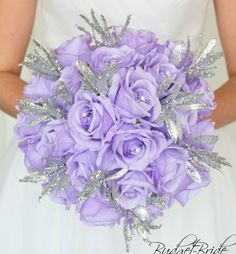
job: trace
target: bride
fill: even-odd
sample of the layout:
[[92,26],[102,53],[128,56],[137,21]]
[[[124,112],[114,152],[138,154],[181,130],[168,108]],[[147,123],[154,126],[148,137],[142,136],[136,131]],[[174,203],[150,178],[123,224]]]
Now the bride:
[[[108,0],[82,0],[0,0],[0,109],[15,118],[17,114],[15,106],[17,97],[21,99],[25,82],[21,77],[21,70],[18,65],[22,62],[29,42],[31,33],[38,39],[50,47],[54,47],[78,33],[74,26],[80,22],[78,14],[87,14],[92,7],[97,13],[102,13],[113,24],[123,24],[123,20],[128,14],[132,14],[132,22],[130,26],[134,28],[142,28],[155,32],[160,40],[173,39],[184,39],[189,35],[194,45],[203,28],[206,12],[210,0]],[[153,245],[149,246],[138,238],[133,240],[131,244],[131,254],[165,253],[164,248],[173,249],[185,238],[182,248],[193,245],[193,239],[197,241],[202,251],[192,253],[223,253],[214,251],[222,245],[227,246],[227,253],[235,253],[236,249],[236,222],[235,218],[236,210],[236,145],[223,127],[236,120],[236,28],[236,0],[214,0],[218,27],[227,65],[228,81],[215,91],[215,97],[218,106],[210,117],[215,121],[220,138],[216,150],[228,159],[233,166],[225,170],[223,175],[216,171],[212,171],[212,183],[193,198],[184,208],[177,204],[169,210],[165,214],[159,221],[163,226],[152,234]],[[117,226],[113,228],[97,227],[90,227],[81,223],[77,214],[72,210],[66,211],[63,206],[57,205],[46,198],[41,203],[37,203],[37,196],[40,190],[40,186],[31,186],[17,182],[26,172],[23,155],[17,147],[17,143],[14,139],[12,144],[6,152],[3,160],[0,165],[0,245],[1,253],[10,254],[73,254],[77,253],[118,254],[125,253],[122,230],[122,226]]]

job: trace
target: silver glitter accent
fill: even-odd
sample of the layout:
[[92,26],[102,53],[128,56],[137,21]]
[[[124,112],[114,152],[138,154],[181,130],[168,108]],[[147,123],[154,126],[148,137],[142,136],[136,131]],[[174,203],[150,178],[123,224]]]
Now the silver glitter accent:
[[199,173],[195,167],[188,161],[185,162],[185,168],[186,166],[187,173],[194,182],[201,183],[202,179],[201,181],[201,177]]
[[[179,117],[176,113],[174,117],[174,115],[166,112],[164,116],[164,121],[166,124],[168,132],[170,136],[174,143],[177,143],[179,139],[180,140],[181,140],[183,136],[182,126],[181,125]],[[175,116],[175,121],[174,119]]]
[[47,194],[51,192],[56,189],[59,190],[64,191],[66,187],[70,186],[70,181],[68,176],[67,175],[67,170],[66,165],[64,161],[51,161],[49,166],[43,170],[41,169],[32,169],[31,168],[32,172],[30,175],[26,176],[22,179],[18,180],[21,182],[40,183],[41,183],[43,187],[43,189],[39,197],[39,201]]
[[184,104],[180,105],[176,104],[176,108],[178,109],[187,110],[199,110],[208,109],[209,107],[209,105],[205,103],[197,103],[188,105]]
[[73,99],[71,94],[69,90],[66,86],[64,81],[60,78],[57,82],[57,86],[56,87],[53,95],[52,98],[54,101],[59,97],[61,96],[64,100],[68,102],[70,105],[73,104]]
[[83,188],[82,192],[79,193],[78,196],[80,200],[83,200],[87,198],[97,190],[103,183],[105,179],[105,175],[104,171],[100,170],[96,170],[90,174],[89,178],[86,183],[84,187]]
[[87,198],[96,191],[99,187],[103,186],[105,191],[107,191],[106,194],[109,194],[109,198],[108,196],[107,198],[111,201],[113,201],[113,198],[110,196],[110,190],[107,187],[106,182],[108,181],[115,180],[123,176],[128,172],[128,168],[123,168],[118,171],[112,174],[111,174],[108,172],[101,170],[96,170],[91,173],[88,179],[83,188],[82,192],[79,193],[78,196],[80,200],[83,200]]
[[105,180],[108,181],[114,180],[118,179],[122,177],[127,173],[129,169],[126,167],[118,171],[110,176],[107,176]]
[[125,239],[126,252],[129,252],[130,250],[130,245],[129,243],[132,239],[132,237],[129,233],[129,228],[128,228],[129,226],[126,220],[125,219],[123,229],[124,241]]
[[[83,32],[91,38],[94,42],[96,47],[104,46],[107,47],[115,47],[120,41],[124,35],[126,31],[131,19],[131,15],[128,16],[126,20],[125,24],[119,34],[115,36],[116,32],[114,26],[108,26],[107,21],[104,15],[100,15],[101,20],[102,24],[100,24],[92,8],[91,11],[91,20],[87,17],[84,15],[80,15],[81,18],[89,25],[92,30],[92,34],[84,28],[78,25],[77,28],[81,31]],[[99,39],[96,37],[99,36]]]
[[113,75],[117,72],[118,68],[116,60],[114,59],[108,64],[104,67],[104,71],[100,74],[94,74],[87,64],[79,60],[76,61],[76,67],[78,68],[82,75],[81,80],[82,78],[82,89],[89,90],[87,91],[93,92],[98,95],[106,95],[111,85],[111,79]]
[[45,47],[38,41],[36,39],[32,38],[32,40],[36,47],[33,54],[31,53],[27,54],[22,64],[19,65],[24,66],[25,66],[29,69],[33,70],[35,72],[39,73],[45,77],[53,80],[57,80],[62,72],[62,68],[60,64],[52,50]]
[[175,46],[174,47],[171,53],[170,58],[170,62],[177,66],[186,60],[187,57],[190,56],[191,52],[190,51],[190,40],[188,35],[187,43],[185,43],[182,41],[174,41]]
[[196,139],[192,139],[194,140],[188,140],[187,139],[185,143],[180,142],[178,145],[184,148],[188,151],[190,157],[189,161],[190,160],[192,165],[197,167],[212,168],[216,169],[220,171],[223,169],[221,168],[228,166],[228,167],[232,167],[232,166],[225,158],[220,156],[217,152],[213,152],[200,148],[195,145],[200,144],[202,142],[196,143]]
[[58,108],[55,108],[48,100],[44,99],[41,98],[41,102],[39,103],[42,105],[39,105],[29,100],[25,99],[17,99],[17,105],[21,108],[19,109],[25,113],[32,115],[38,115],[38,118],[37,118],[29,123],[29,127],[32,127],[42,122],[49,121],[56,119],[64,119],[65,117],[64,113]]
[[[143,207],[143,209],[138,213],[133,214],[133,218],[131,227],[132,227],[134,231],[136,231],[139,236],[145,241],[149,242],[149,235],[151,234],[151,230],[155,230],[161,227],[162,226],[158,225],[151,224],[151,219],[148,214],[145,207]],[[142,219],[145,218],[145,220]]]
[[156,206],[162,209],[165,209],[169,207],[167,206],[164,198],[165,197],[159,196],[155,196],[148,198],[147,202],[148,204]]
[[201,136],[197,136],[197,137],[192,139],[191,142],[192,145],[197,144],[206,144],[210,145],[211,144],[215,145],[219,138],[217,137],[219,136],[213,135],[199,135]]
[[163,81],[163,82],[160,86],[157,92],[157,96],[160,97],[164,92],[169,87],[171,83],[170,79],[167,78],[167,79]]
[[196,54],[192,63],[187,72],[187,76],[190,78],[195,76],[203,78],[209,78],[213,76],[214,74],[213,70],[217,67],[213,66],[218,59],[219,59],[223,56],[223,52],[217,52],[214,50],[216,46],[216,39],[211,39],[203,49],[199,49]]
[[161,227],[161,225],[156,225],[152,224],[152,219],[146,207],[142,206],[138,206],[132,210],[128,210],[128,214],[126,214],[126,218],[124,222],[124,230],[123,230],[126,248],[126,250],[128,253],[130,248],[129,243],[132,239],[132,235],[136,234],[134,233],[136,232],[144,241],[149,242],[149,235],[151,234],[151,230],[155,230]]
[[218,156],[220,155],[216,152],[211,152],[203,149],[197,148],[189,148],[190,155],[196,163],[200,162],[200,166],[201,165],[202,165],[201,163],[203,163],[208,166],[215,169],[220,170],[223,168],[221,167],[227,166],[231,167],[231,165],[224,157]]
[[204,94],[200,93],[194,93],[196,94],[189,93],[185,93],[180,90],[180,84],[176,83],[172,93],[163,99],[159,100],[161,101],[162,109],[161,113],[159,117],[159,121],[164,122],[165,122],[167,129],[171,139],[172,139],[174,143],[176,143],[183,138],[183,133],[180,118],[178,111],[179,110],[201,110],[209,108],[209,104],[199,102],[199,100],[203,98]]

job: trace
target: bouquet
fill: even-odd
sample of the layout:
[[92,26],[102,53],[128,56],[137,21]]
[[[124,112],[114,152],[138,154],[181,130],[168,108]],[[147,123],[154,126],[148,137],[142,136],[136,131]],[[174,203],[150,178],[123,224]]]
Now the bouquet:
[[124,26],[109,26],[103,14],[99,20],[91,9],[91,17],[80,15],[90,29],[78,26],[82,33],[63,43],[57,49],[49,49],[33,38],[36,48],[34,53],[27,54],[22,64],[33,71],[31,81],[25,86],[23,98],[17,100],[18,115],[14,131],[19,141],[19,147],[25,155],[25,164],[29,174],[19,181],[25,182],[40,183],[42,188],[39,200],[46,194],[54,201],[65,205],[66,210],[74,204],[81,221],[89,225],[98,226],[112,226],[124,222],[124,235],[127,251],[133,234],[137,233],[144,240],[148,242],[151,231],[161,227],[154,224],[154,220],[161,215],[177,201],[183,206],[202,188],[207,186],[211,180],[209,172],[211,168],[218,170],[230,165],[225,159],[213,151],[217,138],[213,122],[209,119],[211,112],[215,109],[214,94],[209,88],[205,80],[213,75],[214,64],[223,54],[215,50],[216,40],[210,40],[205,47],[201,42],[195,51],[191,51],[189,38],[186,42],[179,40],[169,40],[161,43],[153,32],[144,30],[135,30],[128,27],[132,16],[128,16]]

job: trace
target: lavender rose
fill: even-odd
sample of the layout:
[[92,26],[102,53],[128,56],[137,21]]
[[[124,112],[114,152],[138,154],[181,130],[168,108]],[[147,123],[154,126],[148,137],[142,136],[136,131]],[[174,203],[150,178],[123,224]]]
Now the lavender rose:
[[110,63],[111,61],[115,59],[118,63],[120,67],[127,67],[139,64],[143,58],[140,54],[136,53],[136,51],[130,47],[129,47],[125,45],[118,48],[112,48],[102,47],[96,48],[93,52],[91,56],[91,65],[92,69],[96,72],[102,72],[106,64]]
[[80,89],[81,85],[81,79],[80,74],[77,68],[73,65],[72,66],[68,66],[64,68],[61,74],[60,79],[62,79],[64,82],[66,86],[69,90],[73,98],[74,98],[79,89]]
[[142,125],[135,125],[123,123],[117,130],[113,129],[107,136],[104,144],[98,154],[97,164],[98,168],[102,168],[106,170],[111,170],[116,168],[120,168],[127,167],[131,170],[143,171],[148,165],[152,161],[159,156],[160,153],[164,150],[167,145],[167,142],[163,134],[157,131],[153,131]]
[[121,214],[115,210],[114,209],[105,199],[105,198],[100,196],[96,198],[92,197],[88,198],[82,205],[77,211],[80,212],[80,220],[89,225],[98,226],[111,226],[119,222],[121,218]]
[[[122,38],[120,42],[120,45],[127,45],[132,48],[133,48],[138,52],[142,54],[146,54],[155,47],[157,42],[157,38],[155,34],[152,32],[141,29],[138,30],[128,29],[125,34]],[[119,31],[121,27],[117,27],[117,32]]]
[[53,120],[46,125],[42,132],[42,135],[40,140],[36,147],[37,150],[40,155],[44,157],[52,156],[53,157],[59,157],[64,156],[68,154],[72,151],[74,143],[74,141],[70,135],[68,130],[67,121],[65,120]]
[[73,186],[69,186],[63,191],[61,191],[57,189],[53,191],[49,194],[50,199],[55,202],[59,204],[63,204],[64,205],[66,210],[68,210],[70,209],[72,205],[76,203],[78,199],[77,195],[77,191],[75,187]]
[[78,58],[82,61],[87,62],[89,61],[91,55],[92,49],[90,46],[91,40],[88,36],[84,35],[82,36],[76,36],[60,45],[60,47],[56,48],[54,52],[57,58],[63,67],[69,66],[73,64]]
[[116,115],[113,109],[113,107],[109,99],[96,96],[96,95],[80,90],[76,95],[75,102],[70,109],[68,115],[68,123],[70,132],[73,137],[77,142],[78,148],[82,148],[99,149],[100,144],[100,140],[104,137],[106,133],[116,120]]
[[67,171],[70,178],[71,182],[75,187],[78,191],[82,191],[83,189],[84,184],[86,183],[89,176],[95,169],[96,171],[96,164],[97,152],[94,152],[87,150],[83,151],[79,151],[71,156],[70,157],[67,161]]
[[37,118],[35,116],[26,114],[27,113],[20,112],[17,116],[17,122],[14,127],[14,134],[20,139],[28,138],[29,137],[38,136],[42,129],[44,128],[45,124],[38,125],[32,126],[34,127],[29,127],[29,124]]
[[183,185],[183,179],[185,179],[186,175],[186,170],[184,165],[184,161],[188,158],[188,153],[183,149],[179,147],[175,146],[170,146],[162,152],[157,160],[153,163],[154,165],[153,173],[154,173],[156,183],[157,191],[162,194],[169,194],[173,196],[178,192],[178,188],[181,188]]
[[24,99],[30,99],[35,101],[33,102],[37,102],[39,98],[40,97],[47,98],[51,98],[52,95],[56,86],[56,82],[51,80],[47,79],[39,74],[35,73],[37,74],[33,74],[31,79],[29,83],[28,84],[24,86]]
[[26,138],[20,142],[18,146],[24,153],[24,162],[29,172],[34,171],[34,169],[41,169],[43,170],[46,165],[46,163],[43,159],[43,156],[39,154],[37,149],[37,145],[40,139],[41,138],[36,136],[34,137],[30,137]]
[[140,67],[135,68],[129,68],[124,75],[120,74],[116,75],[113,79],[113,83],[111,88],[109,92],[109,96],[118,109],[119,113],[122,117],[129,118],[144,118],[150,121],[156,121],[160,113],[161,109],[161,105],[157,96],[157,85],[154,77],[149,73],[145,71]]
[[149,176],[144,172],[136,171],[133,171],[129,172],[116,183],[119,189],[119,194],[117,199],[119,204],[124,208],[127,209],[132,209],[138,206],[138,205],[145,206],[146,206],[147,202],[147,198],[151,196],[151,195],[155,190],[153,186],[153,183]]
[[[208,181],[208,180],[205,174],[204,178],[201,184],[193,182],[193,180],[188,176],[186,168],[184,164],[185,160],[188,159],[188,155],[187,151],[180,147],[174,146],[170,146],[162,152],[157,160],[153,164],[153,170],[154,182],[158,192],[163,195],[168,195],[172,198],[169,203],[173,203],[174,199],[178,200],[183,206],[187,202],[190,197],[190,186],[194,186],[193,190],[194,189],[198,189],[205,185]],[[183,191],[188,190],[187,193]]]

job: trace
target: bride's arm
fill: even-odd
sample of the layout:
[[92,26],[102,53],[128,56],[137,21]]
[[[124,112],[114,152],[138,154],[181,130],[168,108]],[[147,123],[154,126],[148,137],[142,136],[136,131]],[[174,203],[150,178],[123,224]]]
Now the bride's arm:
[[227,66],[228,76],[228,81],[215,91],[216,101],[218,106],[211,116],[216,123],[216,128],[221,127],[236,120],[236,0],[214,0],[218,27],[218,28],[225,56]]
[[0,109],[4,111],[10,115],[16,118],[16,108],[15,110],[16,99],[22,97],[23,87],[25,83],[19,78],[20,73],[20,69],[18,65],[23,59],[29,42],[34,20],[36,5],[37,0],[1,0],[0,3]]

